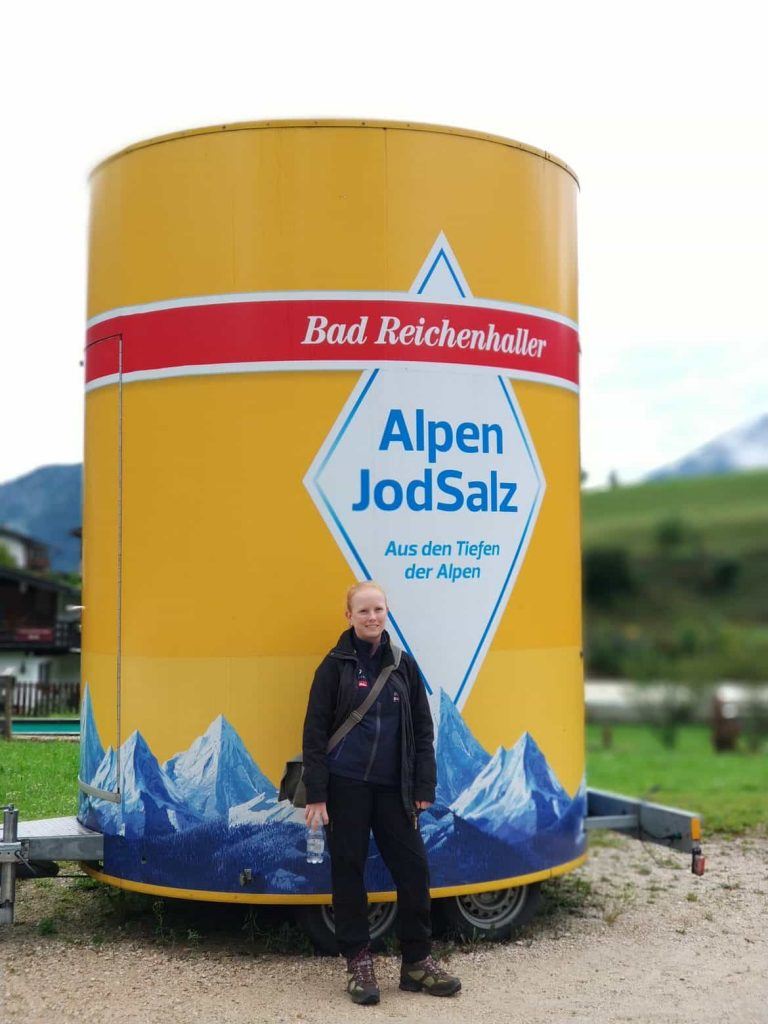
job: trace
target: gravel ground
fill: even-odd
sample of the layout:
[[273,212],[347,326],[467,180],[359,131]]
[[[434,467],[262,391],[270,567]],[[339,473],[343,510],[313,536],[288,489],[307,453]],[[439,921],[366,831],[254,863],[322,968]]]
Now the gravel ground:
[[372,1009],[353,1006],[344,993],[342,960],[276,952],[303,943],[292,925],[277,926],[268,913],[245,913],[238,908],[182,904],[126,895],[88,881],[61,879],[21,883],[15,927],[0,930],[0,1021],[53,1024],[214,1022],[218,1024],[332,1022],[386,1020],[539,1024],[594,1024],[716,1021],[720,1024],[764,1024],[768,1019],[768,837],[763,833],[733,839],[717,838],[704,843],[709,865],[703,879],[690,874],[688,858],[612,836],[593,848],[586,867],[546,887],[543,913],[515,942],[440,948],[464,983],[460,997],[442,1000],[397,990],[398,959],[393,954],[376,960],[383,1002]]

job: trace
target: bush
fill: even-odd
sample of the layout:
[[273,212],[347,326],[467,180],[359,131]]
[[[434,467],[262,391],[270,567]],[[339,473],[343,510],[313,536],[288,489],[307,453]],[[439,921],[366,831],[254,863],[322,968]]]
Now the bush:
[[635,590],[635,579],[628,553],[624,548],[594,548],[585,551],[583,563],[584,595],[587,602],[597,607],[607,608],[614,604],[617,598],[632,594]]
[[717,594],[726,593],[732,591],[741,574],[742,564],[736,559],[719,558],[713,561],[710,572],[707,588]]
[[588,628],[585,633],[585,662],[587,674],[596,676],[620,678],[624,676],[624,666],[627,648],[627,643],[624,633],[613,625],[606,623],[599,623]]
[[679,548],[688,540],[690,533],[687,525],[680,517],[673,517],[659,521],[654,528],[654,536],[657,547],[663,552],[668,553]]

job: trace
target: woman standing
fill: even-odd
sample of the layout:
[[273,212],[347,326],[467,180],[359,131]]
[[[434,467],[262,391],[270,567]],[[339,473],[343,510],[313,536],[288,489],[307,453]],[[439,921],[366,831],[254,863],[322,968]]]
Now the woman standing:
[[[424,686],[414,659],[391,643],[384,626],[387,614],[386,596],[378,585],[370,581],[349,588],[345,613],[350,625],[316,671],[310,693],[303,734],[304,780],[307,792],[306,823],[313,829],[325,824],[331,860],[334,917],[339,948],[347,960],[347,990],[355,1003],[378,1004],[380,996],[371,955],[364,873],[371,829],[384,861],[396,882],[398,902],[398,933],[402,954],[400,988],[447,997],[459,991],[462,983],[432,959],[428,862],[418,826],[418,812],[429,807],[435,797],[436,773],[432,721]],[[383,672],[387,678],[369,709],[330,751],[328,746],[330,738],[368,696]]]

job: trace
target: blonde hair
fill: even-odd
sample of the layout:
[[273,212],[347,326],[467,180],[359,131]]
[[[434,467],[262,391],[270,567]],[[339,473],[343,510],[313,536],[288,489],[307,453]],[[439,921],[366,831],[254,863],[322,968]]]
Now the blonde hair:
[[364,589],[375,589],[379,591],[384,598],[385,604],[387,604],[387,600],[385,591],[379,584],[372,580],[366,580],[352,585],[348,590],[346,596],[346,608],[348,612],[351,611],[352,598],[358,593]]

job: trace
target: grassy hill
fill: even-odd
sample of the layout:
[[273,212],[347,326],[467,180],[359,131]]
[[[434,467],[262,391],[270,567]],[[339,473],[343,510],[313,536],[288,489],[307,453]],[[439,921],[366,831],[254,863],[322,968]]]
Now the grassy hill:
[[668,677],[703,681],[720,678],[768,680],[768,605],[765,586],[768,579],[768,471],[758,471],[709,477],[685,478],[583,493],[583,530],[586,652],[588,670],[595,675],[618,675],[634,678]]
[[723,556],[760,550],[768,551],[768,471],[753,471],[708,477],[683,478],[583,493],[583,541],[585,549],[597,545],[617,544],[636,554],[651,554],[659,550],[656,534],[660,523],[678,518],[687,524],[706,548]]

